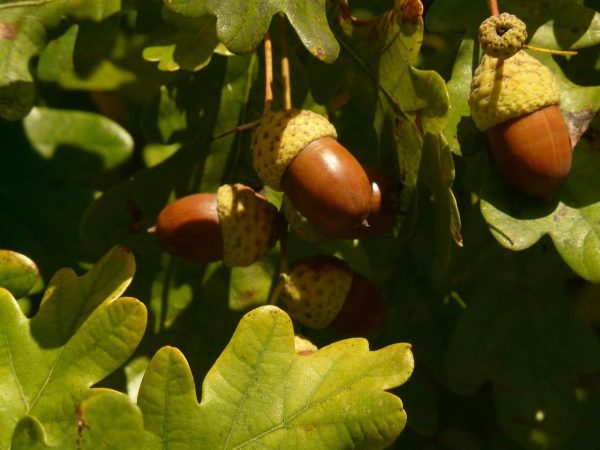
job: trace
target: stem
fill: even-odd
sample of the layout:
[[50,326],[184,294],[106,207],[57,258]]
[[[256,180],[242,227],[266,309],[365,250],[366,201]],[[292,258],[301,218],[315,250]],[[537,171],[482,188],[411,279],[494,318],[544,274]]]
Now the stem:
[[219,135],[215,136],[212,137],[211,140],[215,140],[237,132],[246,130],[255,127],[260,121],[260,119],[255,121],[244,124],[241,125],[225,132]]
[[264,39],[265,65],[265,97],[264,114],[270,111],[273,100],[273,93],[272,89],[273,79],[273,73],[272,50],[272,44],[269,31],[267,32]]
[[286,22],[285,16],[281,16],[280,24],[280,28],[281,58],[281,75],[284,93],[284,110],[289,110],[292,108],[291,89],[290,71],[287,42],[285,34]]
[[526,49],[537,52],[550,54],[557,55],[569,56],[573,55],[577,55],[577,51],[559,50],[555,50],[537,47],[526,44],[523,47]]
[[18,1],[6,4],[0,4],[0,10],[4,9],[19,8],[29,7],[36,6],[40,6],[44,5],[53,1],[54,0],[25,0],[23,1]]
[[285,280],[286,276],[285,274],[280,274],[279,278],[275,287],[269,299],[268,304],[271,305],[276,305],[278,301],[285,284]]
[[488,5],[492,16],[496,16],[499,15],[499,10],[497,0],[488,0]]

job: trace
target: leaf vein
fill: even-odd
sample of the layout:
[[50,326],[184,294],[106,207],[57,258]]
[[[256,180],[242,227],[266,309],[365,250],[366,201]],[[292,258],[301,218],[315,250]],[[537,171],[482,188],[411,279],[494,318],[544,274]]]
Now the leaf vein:
[[18,387],[22,399],[26,410],[29,411],[29,406],[23,390],[23,388],[17,375],[16,370],[14,366],[14,361],[13,361],[11,348],[9,342],[7,333],[4,333],[4,338],[6,347],[11,371],[14,377]]

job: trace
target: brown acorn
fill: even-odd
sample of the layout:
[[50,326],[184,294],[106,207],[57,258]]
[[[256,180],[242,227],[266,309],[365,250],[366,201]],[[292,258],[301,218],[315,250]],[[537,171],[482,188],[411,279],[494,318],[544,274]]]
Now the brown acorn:
[[473,118],[478,128],[487,132],[493,156],[497,166],[507,183],[524,193],[546,199],[551,198],[569,173],[572,160],[572,148],[567,126],[558,106],[560,101],[560,86],[553,74],[547,67],[521,49],[527,36],[524,23],[514,16],[506,13],[488,18],[480,27],[480,41],[485,54],[473,77],[469,102]]
[[370,281],[363,276],[354,272],[350,291],[342,308],[338,314],[329,325],[336,331],[353,335],[366,335],[376,330],[382,326],[384,319],[385,311],[383,301],[379,293]]
[[519,190],[528,194],[544,198],[549,198],[556,192],[570,171],[572,159],[572,150],[569,131],[558,105],[551,105],[522,116],[508,120],[492,127],[488,131],[489,142],[497,166],[508,183]]
[[351,153],[335,140],[336,134],[335,128],[323,117],[310,111],[289,110],[265,113],[255,130],[253,142],[253,164],[260,178],[273,189],[285,192],[299,212],[318,228],[328,235],[345,238],[353,236],[359,229],[368,227],[371,197],[371,186],[367,175],[360,164]]
[[159,214],[155,231],[161,245],[170,254],[198,263],[206,263],[223,259],[223,241],[217,209],[217,195],[213,193],[199,193],[183,197],[166,206]]
[[[400,189],[393,186],[389,179],[376,169],[369,166],[363,166],[371,184],[371,196],[369,216],[369,226],[355,229],[349,234],[343,237],[350,239],[360,239],[378,236],[389,231],[392,227],[397,209],[400,195]],[[292,230],[303,240],[317,243],[326,241],[328,238],[341,236],[329,236],[300,213],[288,197],[284,195],[281,209]]]
[[370,166],[365,165],[364,168],[370,180],[372,192],[369,219],[369,227],[360,229],[355,238],[367,238],[381,235],[391,230],[395,219],[400,199],[400,188],[393,185],[387,177],[380,171]]
[[277,209],[262,196],[243,184],[222,185],[216,193],[201,193],[183,197],[166,206],[159,215],[155,229],[156,234],[163,248],[171,254],[198,263],[206,263],[222,259],[227,266],[246,266],[255,262],[266,254],[276,241],[279,229]]
[[295,263],[288,274],[284,276],[283,297],[287,306],[288,313],[302,324],[311,328],[321,329],[336,323],[336,330],[356,335],[367,334],[380,326],[383,320],[383,304],[381,298],[372,284],[364,277],[352,271],[346,263],[338,258],[320,255],[305,258]]

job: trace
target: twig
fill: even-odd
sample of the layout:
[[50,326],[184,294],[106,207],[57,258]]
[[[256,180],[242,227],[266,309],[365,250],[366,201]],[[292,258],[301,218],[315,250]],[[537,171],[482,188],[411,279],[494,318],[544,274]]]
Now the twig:
[[285,285],[286,275],[287,274],[280,274],[276,285],[269,299],[268,304],[271,305],[276,305],[278,301],[282,291]]
[[237,132],[246,130],[254,127],[259,123],[260,119],[259,120],[253,121],[239,126],[225,132],[219,135],[215,136],[212,137],[211,140],[215,140]]
[[282,14],[280,22],[280,33],[281,57],[281,76],[284,94],[284,110],[288,110],[292,108],[291,88],[290,71],[287,42],[285,33],[286,27],[286,18]]
[[265,96],[264,113],[268,113],[270,111],[273,100],[273,93],[272,89],[273,79],[273,73],[272,50],[272,44],[269,31],[267,32],[264,39],[265,68]]
[[577,55],[577,51],[561,50],[556,50],[537,47],[526,44],[523,47],[529,50],[538,52],[543,53],[566,56]]
[[491,15],[494,16],[500,15],[499,14],[499,10],[497,0],[488,0],[488,3]]

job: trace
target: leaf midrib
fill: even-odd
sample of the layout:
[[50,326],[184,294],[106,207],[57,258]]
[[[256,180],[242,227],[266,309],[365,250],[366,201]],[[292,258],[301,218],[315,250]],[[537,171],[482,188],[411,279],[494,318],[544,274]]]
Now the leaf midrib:
[[[258,377],[254,377],[254,378],[247,387],[242,398],[237,407],[235,416],[233,420],[226,440],[223,448],[226,450],[232,435],[235,426],[243,408],[244,403],[248,400],[251,389],[256,385],[258,381]],[[257,368],[261,367],[262,363],[267,352],[267,346],[263,345],[261,350],[259,354],[258,361],[256,365]],[[274,321],[271,326],[271,328],[268,335],[267,342],[271,341],[274,331],[276,327],[276,322]]]
[[32,411],[44,392],[48,385],[56,368],[62,357],[63,351],[64,353],[65,346],[61,346],[56,358],[42,385],[33,400],[32,403],[27,412],[28,413]]

